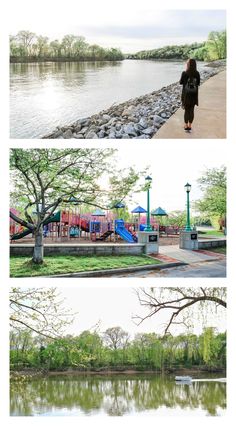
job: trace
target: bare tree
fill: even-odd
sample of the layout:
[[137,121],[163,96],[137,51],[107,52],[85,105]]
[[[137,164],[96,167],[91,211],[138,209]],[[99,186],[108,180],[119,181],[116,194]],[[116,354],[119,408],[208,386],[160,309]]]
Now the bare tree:
[[189,288],[183,287],[177,287],[167,288],[163,287],[158,289],[154,288],[148,289],[143,289],[135,290],[141,306],[146,307],[149,313],[141,317],[137,315],[133,317],[141,324],[146,319],[159,314],[164,310],[169,313],[169,317],[165,326],[164,333],[167,333],[172,325],[176,324],[185,323],[187,318],[191,317],[191,309],[196,303],[202,306],[205,306],[207,302],[216,308],[220,306],[224,308],[227,308],[226,299],[226,287],[220,287],[216,288],[208,287]]

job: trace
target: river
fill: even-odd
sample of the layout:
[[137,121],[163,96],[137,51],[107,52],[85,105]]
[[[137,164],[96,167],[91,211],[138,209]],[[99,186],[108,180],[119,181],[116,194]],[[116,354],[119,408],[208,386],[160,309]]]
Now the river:
[[[181,72],[185,68],[185,64],[180,61],[126,60],[115,62],[65,62],[55,63],[51,62],[37,63],[22,63],[10,64],[10,138],[39,138],[53,131],[56,126],[62,126],[73,122],[80,118],[87,117],[109,107],[114,103],[119,103],[135,97],[147,94],[179,80]],[[201,62],[198,67],[201,70],[205,64]]]
[[[130,375],[123,375],[94,376],[62,375],[28,379],[26,382],[12,383],[10,398],[10,416],[113,416],[156,415],[187,416],[191,415],[208,416],[219,416],[224,414],[226,407],[226,384],[219,381],[206,381],[202,380],[179,384],[175,382],[174,377],[148,374]],[[216,377],[209,375],[205,377]]]

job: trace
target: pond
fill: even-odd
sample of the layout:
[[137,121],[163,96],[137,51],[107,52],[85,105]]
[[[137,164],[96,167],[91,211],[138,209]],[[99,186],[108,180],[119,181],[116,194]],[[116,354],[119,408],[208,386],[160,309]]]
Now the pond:
[[[185,64],[180,61],[125,60],[116,62],[65,62],[55,63],[51,62],[39,63],[18,63],[10,65],[10,138],[35,138],[44,136],[52,131],[58,126],[69,124],[80,118],[87,117],[109,107],[114,103],[119,103],[135,97],[147,94],[179,80],[181,72],[185,68]],[[205,64],[201,62],[197,68],[202,69]]]
[[224,414],[226,407],[226,384],[220,381],[202,380],[178,384],[174,381],[174,377],[151,374],[130,375],[89,375],[85,376],[75,375],[60,375],[32,378],[20,383],[11,382],[10,411],[11,416],[122,416],[145,415],[159,415],[184,416],[188,415],[211,416],[220,416]]

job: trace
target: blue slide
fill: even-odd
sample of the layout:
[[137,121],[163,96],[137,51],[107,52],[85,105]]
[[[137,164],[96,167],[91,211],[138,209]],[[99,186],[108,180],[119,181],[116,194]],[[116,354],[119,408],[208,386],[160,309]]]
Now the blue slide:
[[121,238],[130,243],[134,243],[136,242],[132,234],[126,229],[124,225],[124,221],[120,219],[115,221],[116,222],[116,226],[115,230],[116,234],[120,235]]

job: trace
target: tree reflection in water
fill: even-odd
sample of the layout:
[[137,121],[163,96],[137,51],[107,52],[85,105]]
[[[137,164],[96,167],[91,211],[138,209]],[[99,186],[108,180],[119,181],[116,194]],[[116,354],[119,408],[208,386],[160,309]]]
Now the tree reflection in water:
[[127,414],[163,409],[188,409],[188,411],[200,410],[206,415],[217,416],[220,409],[222,412],[226,407],[226,384],[221,382],[194,382],[190,384],[176,384],[174,378],[148,375],[132,376],[118,375],[120,376],[59,376],[43,378],[35,378],[23,383],[11,383],[11,399],[10,403],[11,415],[16,416],[50,415],[51,413],[59,415],[63,413],[78,415],[105,414],[111,416],[121,416]]

